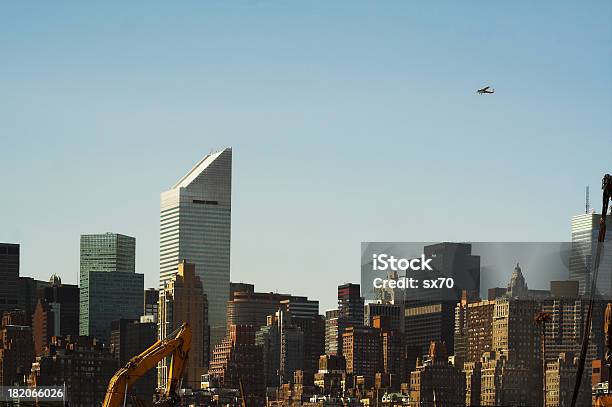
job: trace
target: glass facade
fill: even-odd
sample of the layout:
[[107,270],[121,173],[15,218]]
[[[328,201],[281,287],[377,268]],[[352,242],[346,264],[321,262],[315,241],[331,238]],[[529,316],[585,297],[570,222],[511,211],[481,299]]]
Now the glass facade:
[[108,341],[111,327],[111,322],[121,318],[132,318],[137,319],[143,312],[144,274],[135,274],[135,238],[127,236],[111,233],[92,235],[82,235],[80,246],[80,312],[79,331],[81,335],[93,336],[104,341]]
[[[572,217],[572,242],[569,267],[569,279],[579,282],[579,294],[589,293],[594,263],[593,263],[598,243],[599,226],[601,215],[593,213],[582,214]],[[606,298],[612,298],[612,280],[609,270],[612,269],[612,234],[608,233],[602,250],[602,254],[597,282],[597,294]],[[612,226],[612,220],[609,217],[606,225],[608,231]]]

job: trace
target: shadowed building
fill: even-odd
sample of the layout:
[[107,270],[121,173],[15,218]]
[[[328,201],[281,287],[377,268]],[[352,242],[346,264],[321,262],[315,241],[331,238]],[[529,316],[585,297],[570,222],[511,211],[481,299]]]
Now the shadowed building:
[[295,372],[303,369],[304,361],[304,332],[298,327],[291,323],[292,318],[290,314],[280,309],[273,315],[268,316],[267,326],[260,328],[255,335],[255,344],[261,346],[263,358],[265,382],[267,387],[275,387],[293,381],[293,377]]
[[74,337],[78,336],[79,330],[79,289],[76,285],[62,284],[61,279],[55,274],[50,277],[49,286],[39,289],[39,296],[33,318],[32,326],[33,330],[36,355],[40,355],[53,336],[69,336]]
[[382,359],[382,350],[380,330],[362,326],[349,326],[344,331],[342,335],[343,343],[343,354],[346,364],[346,373],[356,376],[363,376],[369,385],[373,384],[376,373],[381,371]]
[[[578,357],[571,352],[566,353],[562,351],[554,361],[547,362],[546,367],[546,407],[562,407],[571,405],[571,401],[573,393],[576,378],[578,363]],[[580,407],[587,407],[591,405],[590,389],[588,385],[588,380],[583,377],[583,382],[587,382],[586,385],[581,386],[576,405]]]
[[0,281],[3,281],[0,285],[0,314],[4,311],[13,309],[17,307],[19,302],[19,285],[20,249],[19,244],[4,243],[0,243]]
[[416,370],[411,372],[410,377],[410,407],[431,406],[455,406],[464,405],[465,401],[465,376],[462,371],[448,363],[448,357],[443,343],[437,342],[432,342],[429,347],[428,358],[422,362],[417,362]]
[[11,311],[5,311],[2,318],[2,328],[0,331],[0,385],[4,385],[25,384],[32,363],[34,359],[34,347],[31,327],[27,325],[27,317],[25,311],[21,310],[15,310]]
[[158,315],[159,290],[154,288],[150,288],[144,291],[144,311],[143,315],[147,315],[152,316],[155,321],[157,321]]
[[[204,374],[209,360],[209,352],[210,342],[208,320],[208,301],[203,289],[202,283],[194,265],[183,260],[178,266],[178,271],[169,279],[164,281],[164,288],[160,290],[159,299],[158,334],[160,340],[169,336],[172,332],[180,327],[182,323],[187,322],[191,326],[192,332],[191,348],[184,375],[183,386],[191,388],[198,388],[202,374]],[[166,358],[158,364],[158,387],[162,388],[166,385],[170,359]]]
[[337,322],[338,332],[338,354],[343,354],[343,343],[342,336],[346,329],[350,327],[364,327],[364,299],[360,293],[360,284],[349,283],[338,286],[338,318]]
[[105,395],[109,381],[118,368],[117,360],[112,357],[108,348],[103,346],[101,342],[89,337],[83,336],[74,338],[53,337],[49,346],[41,356],[37,357],[32,366],[29,385],[66,387],[66,400],[71,407],[88,407],[101,405]]
[[[130,359],[138,355],[157,341],[157,324],[153,322],[140,322],[136,320],[124,319],[114,321],[111,325],[110,348],[112,356],[117,360],[119,367],[125,366]],[[157,383],[155,369],[151,369],[142,375],[137,382],[132,385],[128,392],[128,400],[133,396],[145,401],[149,406],[153,400],[153,396]]]
[[255,345],[255,328],[251,326],[239,326],[231,326],[225,339],[215,346],[209,368],[209,375],[214,377],[219,381],[220,387],[239,389],[242,382],[248,405],[259,405],[264,396],[265,391],[263,359],[261,346]]

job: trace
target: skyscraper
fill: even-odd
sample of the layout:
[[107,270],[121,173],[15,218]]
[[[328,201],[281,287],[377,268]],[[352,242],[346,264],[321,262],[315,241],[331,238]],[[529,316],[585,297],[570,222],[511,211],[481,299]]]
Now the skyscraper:
[[117,319],[124,318],[135,319],[142,315],[143,305],[144,275],[135,273],[135,238],[114,233],[82,235],[80,251],[80,313],[79,330],[81,335],[92,336],[104,341],[109,340],[111,322]]
[[152,316],[156,322],[158,314],[159,290],[152,288],[150,288],[144,291],[144,314],[142,315],[147,315]]
[[438,405],[443,406],[458,406],[463,405],[465,398],[465,375],[458,369],[454,366],[448,363],[448,359],[444,343],[440,342],[431,342],[429,347],[428,358],[421,363],[418,363],[415,370],[410,373],[410,406],[414,407]]
[[264,367],[264,373],[266,386],[271,387],[282,385],[284,383],[293,382],[293,377],[296,370],[302,370],[304,365],[304,332],[297,326],[291,324],[291,315],[281,309],[273,315],[268,316],[267,325],[259,329],[255,335],[255,344],[262,347]]
[[[125,366],[131,358],[135,357],[155,343],[157,339],[157,324],[154,322],[140,322],[136,320],[128,319],[115,320],[111,325],[110,348],[112,356],[118,361],[119,368]],[[144,405],[150,405],[157,383],[157,378],[155,369],[151,369],[145,373],[129,388],[127,399],[131,399],[131,396],[135,396],[147,403]]]
[[[579,281],[579,293],[584,294],[590,291],[591,278],[593,270],[593,261],[596,253],[599,230],[600,214],[591,213],[577,215],[572,217],[571,224],[572,245],[570,258],[569,271],[569,280]],[[612,294],[612,278],[609,271],[612,267],[612,234],[608,233],[602,255],[600,266],[601,271],[598,276],[597,287],[598,293],[609,298]],[[612,218],[608,217],[607,224],[608,231],[612,228]]]
[[79,286],[68,284],[62,284],[60,277],[55,274],[51,276],[48,287],[44,287],[39,290],[38,299],[33,318],[32,325],[36,355],[41,355],[45,347],[50,343],[51,337],[56,336],[69,336],[76,337],[79,333]]
[[2,283],[0,286],[0,313],[18,306],[19,289],[18,285],[19,281],[20,247],[18,244],[0,243],[0,280]]
[[[197,275],[197,270],[193,264],[182,261],[177,267],[177,271],[172,278],[164,283],[164,287],[159,294],[158,328],[159,340],[167,337],[183,323],[187,322],[191,326],[192,334],[191,347],[187,364],[184,374],[184,387],[195,388],[199,386],[201,375],[205,372],[209,359],[209,326],[207,321],[208,309],[207,297],[203,292],[201,280]],[[161,361],[158,366],[158,387],[165,387],[168,378],[169,358]]]
[[161,194],[160,221],[160,288],[176,271],[179,260],[184,259],[194,264],[209,303],[209,321],[211,328],[211,343],[214,344],[224,337],[226,330],[226,312],[229,295],[230,268],[232,151],[229,147],[217,152],[208,154],[169,190]]
[[338,324],[338,317],[339,311],[336,309],[326,311],[325,318],[325,355],[339,355],[338,350],[339,335]]
[[364,327],[364,299],[360,293],[360,284],[347,283],[339,286],[338,287],[338,354],[342,354],[343,341],[342,336],[345,330],[349,327]]

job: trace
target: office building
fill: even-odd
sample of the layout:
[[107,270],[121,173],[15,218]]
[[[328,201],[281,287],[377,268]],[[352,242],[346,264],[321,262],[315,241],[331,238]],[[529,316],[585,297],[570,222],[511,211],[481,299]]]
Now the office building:
[[493,314],[495,302],[489,300],[469,302],[466,299],[457,305],[455,316],[455,335],[454,339],[455,351],[455,356],[465,362],[479,362],[484,352],[492,351]]
[[[168,280],[164,280],[164,285],[159,294],[159,305],[158,328],[159,339],[164,339],[186,322],[190,324],[192,331],[192,337],[189,358],[185,369],[183,382],[185,387],[195,388],[199,386],[201,375],[205,373],[209,361],[210,343],[208,316],[208,301],[200,278],[197,273],[196,266],[183,260],[177,266],[177,272]],[[162,388],[166,386],[170,361],[168,357],[158,364],[158,387]]]
[[[594,270],[594,262],[597,245],[601,215],[594,213],[586,213],[573,216],[571,220],[571,235],[572,239],[569,269],[569,280],[579,281],[579,292],[581,295],[590,293],[591,276]],[[606,237],[606,241],[602,249],[602,254],[597,284],[597,293],[608,299],[612,296],[612,277],[610,271],[612,267],[612,234],[608,233]],[[612,218],[608,217],[606,225],[608,231],[612,229]]]
[[325,355],[339,355],[338,348],[338,341],[339,337],[338,322],[339,311],[336,309],[326,311],[325,320]]
[[[554,361],[547,362],[546,367],[546,407],[559,407],[570,406],[573,394],[577,372],[578,362],[577,356],[571,352],[566,353],[562,351]],[[590,388],[588,387],[589,381],[583,378],[583,384],[579,392],[576,406],[581,407],[587,407],[591,406]]]
[[316,300],[310,300],[305,297],[292,296],[287,299],[281,301],[281,308],[285,310],[290,317],[290,323],[298,328],[302,331],[304,336],[303,357],[304,361],[301,369],[307,377],[316,372],[318,368],[319,357],[325,353],[325,320],[323,316],[319,314],[319,302]]
[[401,384],[407,376],[406,351],[405,337],[399,329],[392,328],[391,319],[387,316],[375,316],[372,322],[372,327],[379,330],[381,339],[381,352],[379,356],[380,361],[379,368],[380,374],[384,376],[384,380],[392,390],[399,390]]
[[6,386],[15,385],[24,385],[27,380],[31,365],[34,359],[34,347],[31,327],[27,325],[27,317],[25,311],[21,310],[15,310],[11,311],[5,311],[2,318],[2,328],[0,331],[0,385]]
[[80,335],[94,337],[103,341],[108,341],[110,333],[110,326],[112,321],[122,318],[137,319],[142,313],[142,298],[144,287],[144,275],[135,273],[135,238],[115,233],[104,233],[106,234],[82,235],[80,241]]
[[45,287],[51,285],[46,281],[37,280],[33,278],[20,276],[18,281],[19,295],[19,299],[17,308],[26,311],[27,323],[31,325],[33,316],[39,296],[40,291]]
[[263,370],[263,355],[261,346],[256,345],[255,340],[256,329],[251,326],[239,326],[231,326],[225,339],[215,346],[212,359],[209,368],[209,375],[215,377],[221,387],[239,389],[242,382],[247,405],[260,405],[264,397],[265,389]]
[[347,283],[339,286],[338,287],[338,353],[342,354],[343,350],[342,349],[343,346],[342,335],[348,327],[360,327],[364,326],[364,299],[360,293],[360,284]]
[[507,298],[498,298],[495,302],[493,310],[492,350],[507,355],[511,361],[520,360],[521,364],[535,368],[540,366],[541,348],[540,328],[535,322],[535,317],[541,310],[539,303],[533,300],[522,300]]
[[465,376],[462,371],[448,363],[448,357],[443,343],[437,342],[432,342],[429,347],[428,356],[423,362],[419,361],[415,370],[410,373],[410,407],[417,407],[430,405],[451,406],[463,405],[465,401]]
[[314,377],[314,385],[324,394],[336,395],[342,390],[342,382],[346,367],[344,358],[342,356],[334,355],[321,355],[319,361],[318,370]]
[[405,319],[403,303],[399,304],[375,302],[376,303],[366,303],[364,309],[364,325],[367,326],[372,327],[374,318],[378,316],[387,317],[390,325],[389,329],[400,332],[404,332],[404,323]]
[[118,368],[117,360],[110,354],[109,349],[96,339],[89,337],[82,336],[77,338],[65,337],[53,337],[49,346],[42,355],[37,357],[32,367],[29,384],[39,386],[52,386],[66,389],[66,402],[72,407],[88,407],[101,405],[105,395],[109,381]]
[[[110,348],[111,355],[117,360],[119,367],[125,366],[130,360],[152,345],[157,341],[157,324],[153,322],[146,322],[142,323],[136,320],[126,319],[122,319],[111,322]],[[150,369],[141,376],[131,387],[128,392],[127,397],[130,401],[132,396],[136,397],[146,402],[151,402],[157,385],[157,377],[155,369]]]
[[255,344],[261,347],[263,356],[265,383],[267,387],[277,387],[283,384],[292,382],[294,374],[297,370],[302,370],[304,365],[304,332],[298,327],[291,323],[291,314],[281,309],[273,315],[268,316],[267,325],[261,328],[256,332],[255,339]]
[[475,362],[465,362],[463,365],[463,371],[465,375],[465,406],[475,406],[480,405],[481,399],[481,389],[482,377],[481,379],[482,368],[481,361]]
[[144,311],[143,315],[153,316],[153,318],[156,322],[158,316],[159,290],[154,288],[150,288],[144,291]]
[[231,212],[232,148],[226,148],[218,152],[208,154],[169,190],[161,194],[160,219],[160,288],[174,275],[179,261],[184,259],[194,264],[209,302],[209,321],[211,328],[211,343],[215,344],[224,337],[226,330],[227,305],[230,289],[230,258]]
[[45,347],[49,345],[50,339],[54,336],[67,336],[76,337],[79,333],[79,286],[68,284],[62,284],[60,277],[55,274],[51,276],[48,286],[39,289],[38,294],[38,300],[32,320],[32,325],[36,356],[41,355]]
[[[545,327],[546,353],[545,357],[548,362],[558,359],[560,353],[572,353],[576,355],[580,353],[584,329],[584,323],[588,309],[588,300],[582,297],[559,297],[546,300],[542,304],[542,310],[549,313],[551,317],[551,322],[547,323]],[[586,366],[588,370],[592,361],[603,357],[605,352],[604,345],[603,327],[606,302],[596,299],[593,304],[593,310],[589,346],[587,352]]]
[[291,296],[287,294],[255,292],[253,285],[231,283],[232,290],[230,292],[231,296],[227,306],[227,332],[229,332],[230,327],[234,325],[250,325],[258,329],[267,324],[267,316],[275,313],[280,307],[281,301],[288,300]]
[[382,349],[380,331],[377,329],[361,326],[349,326],[342,332],[343,347],[343,354],[346,364],[346,373],[356,376],[364,376],[364,378],[370,386],[373,384],[376,373],[380,371],[382,362],[381,353]]
[[408,292],[405,297],[406,303],[410,305],[423,305],[429,303],[437,303],[443,301],[447,301],[456,302],[460,300],[463,290],[467,291],[468,298],[473,299],[479,297],[480,285],[480,256],[471,254],[472,246],[468,243],[455,243],[445,242],[426,246],[424,247],[423,252],[426,258],[431,259],[430,265],[434,271],[427,271],[427,278],[434,278],[441,277],[452,278],[455,283],[454,287],[450,289],[430,290],[415,290]]
[[276,313],[280,308],[286,311],[291,318],[291,323],[301,329],[304,334],[304,361],[303,370],[313,374],[316,370],[319,356],[324,353],[325,334],[324,320],[318,313],[319,305],[318,301],[309,299],[305,297],[286,294],[255,292],[254,284],[230,283],[230,298],[227,309],[228,313],[228,329],[233,325],[250,325],[258,329],[266,326],[268,316]]
[[540,373],[534,375],[533,370],[541,371],[541,367],[537,368],[531,367],[521,362],[520,358],[512,357],[504,352],[492,352],[484,352],[480,362],[481,394],[480,405],[485,406],[517,405],[542,405],[542,382]]
[[2,283],[0,286],[0,314],[5,311],[13,309],[17,307],[19,302],[19,281],[20,259],[20,248],[19,244],[4,243],[0,243],[0,280]]
[[445,301],[437,303],[421,305],[408,305],[405,310],[405,331],[407,346],[416,352],[420,355],[428,353],[430,341],[442,342],[451,349],[454,349],[454,318],[456,302]]

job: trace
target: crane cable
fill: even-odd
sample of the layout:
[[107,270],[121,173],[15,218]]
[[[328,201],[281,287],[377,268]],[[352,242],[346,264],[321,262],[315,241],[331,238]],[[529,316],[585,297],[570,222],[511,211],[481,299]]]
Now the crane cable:
[[583,338],[579,362],[574,389],[572,396],[571,407],[575,407],[577,400],[581,384],[589,342],[592,322],[592,318],[594,298],[596,290],[597,279],[601,257],[602,248],[604,244],[606,232],[606,220],[609,202],[612,197],[612,175],[606,174],[603,178],[602,182],[603,198],[603,204],[600,222],[598,240],[594,265],[591,282],[590,294],[586,319],[584,325]]

